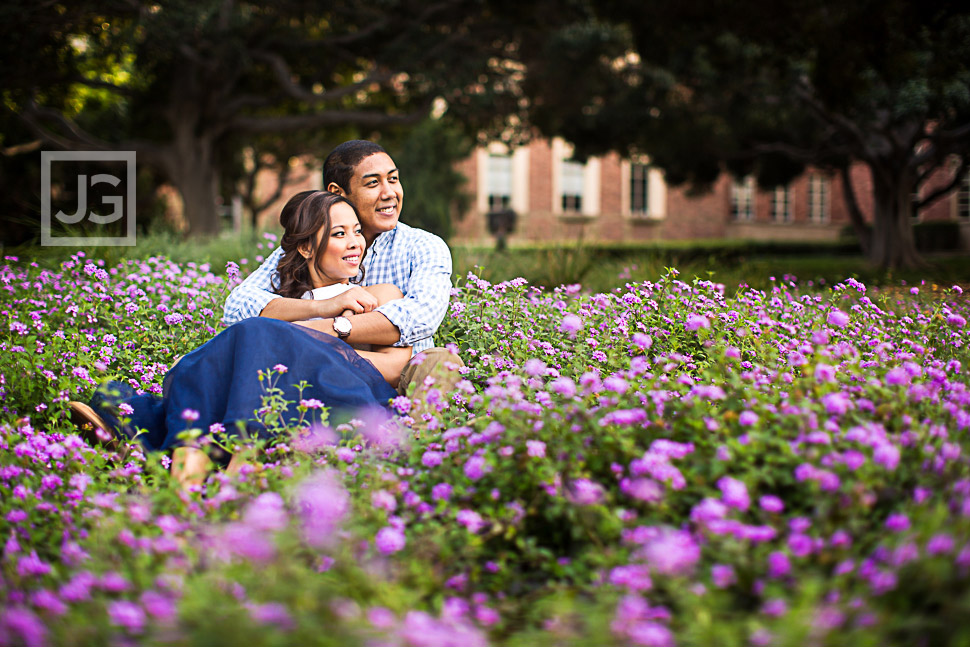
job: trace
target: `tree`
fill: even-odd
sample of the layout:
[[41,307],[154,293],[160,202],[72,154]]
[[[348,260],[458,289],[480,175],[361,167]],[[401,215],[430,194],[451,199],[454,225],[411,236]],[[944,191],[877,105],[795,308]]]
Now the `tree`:
[[[8,9],[30,40],[43,45],[27,67],[40,71],[51,68],[56,74],[17,71],[15,89],[4,91],[6,109],[17,113],[40,143],[65,149],[136,150],[139,163],[158,169],[181,194],[190,231],[205,234],[219,230],[216,202],[220,175],[236,161],[246,139],[264,135],[352,129],[363,136],[398,125],[418,123],[428,112],[435,98],[490,97],[486,102],[453,101],[470,127],[486,123],[514,100],[501,80],[510,72],[494,62],[503,51],[502,27],[483,3],[458,0],[381,0],[376,2],[283,0],[268,4],[238,0],[130,0],[125,2],[77,3],[77,7],[21,2]],[[293,138],[283,148],[293,150]],[[309,149],[312,138],[302,137]]]
[[[588,4],[586,20],[551,26],[553,33],[527,63],[531,119],[544,133],[562,135],[575,143],[579,156],[614,150],[649,154],[653,162],[665,169],[669,182],[708,186],[726,167],[737,176],[754,172],[763,187],[787,182],[809,165],[846,172],[853,161],[863,162],[872,174],[874,209],[871,240],[861,237],[871,260],[884,268],[919,264],[912,236],[912,208],[921,208],[952,190],[966,173],[970,154],[970,11],[964,3],[872,0],[839,3],[822,0],[756,0],[740,6],[726,0],[612,0]],[[850,183],[845,194],[856,226],[861,232],[865,226]],[[935,173],[948,174],[948,182],[922,195],[923,184]]]

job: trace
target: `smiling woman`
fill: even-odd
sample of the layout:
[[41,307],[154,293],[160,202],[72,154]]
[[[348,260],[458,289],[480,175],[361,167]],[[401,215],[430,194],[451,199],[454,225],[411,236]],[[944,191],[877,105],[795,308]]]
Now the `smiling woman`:
[[[300,325],[263,316],[238,322],[181,359],[165,376],[163,395],[138,394],[126,384],[113,381],[99,388],[90,404],[90,423],[112,434],[138,438],[148,450],[173,450],[173,475],[186,486],[199,484],[212,465],[210,458],[184,432],[196,429],[202,436],[221,431],[231,434],[242,432],[262,436],[268,434],[267,421],[259,418],[268,383],[285,397],[317,401],[330,409],[331,420],[342,411],[352,415],[361,408],[384,406],[397,395],[394,387],[411,354],[410,347],[356,350],[341,340]],[[324,191],[307,191],[294,196],[283,209],[280,220],[285,229],[281,244],[287,253],[280,265],[279,295],[309,299],[324,291],[330,315],[350,324],[346,316],[370,310],[401,295],[400,290],[386,284],[365,289],[348,283],[359,276],[365,246],[355,208],[343,197]],[[306,413],[297,410],[280,412],[283,424],[300,424]]]

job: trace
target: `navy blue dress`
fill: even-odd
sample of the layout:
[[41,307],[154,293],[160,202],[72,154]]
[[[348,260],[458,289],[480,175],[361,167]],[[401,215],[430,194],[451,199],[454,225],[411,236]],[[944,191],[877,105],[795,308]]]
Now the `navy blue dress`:
[[[373,364],[360,356],[342,340],[299,325],[270,318],[256,317],[236,323],[181,359],[164,377],[162,397],[152,394],[138,394],[126,383],[110,382],[99,387],[90,404],[116,432],[131,439],[137,431],[145,431],[136,437],[149,450],[166,450],[181,444],[177,435],[188,429],[200,429],[207,434],[211,424],[220,423],[229,434],[237,433],[241,424],[248,433],[265,437],[266,430],[253,413],[261,407],[267,381],[259,382],[259,370],[265,372],[280,364],[288,368],[284,374],[274,374],[275,387],[282,390],[282,397],[291,402],[283,416],[287,422],[296,422],[300,415],[296,408],[301,395],[296,385],[303,380],[309,384],[302,392],[302,399],[317,399],[330,409],[330,420],[348,419],[354,412],[377,406],[385,407],[398,393],[385,380]],[[126,402],[134,411],[128,424],[122,425],[116,415],[118,404]],[[199,417],[191,424],[183,417],[186,410],[197,412]]]

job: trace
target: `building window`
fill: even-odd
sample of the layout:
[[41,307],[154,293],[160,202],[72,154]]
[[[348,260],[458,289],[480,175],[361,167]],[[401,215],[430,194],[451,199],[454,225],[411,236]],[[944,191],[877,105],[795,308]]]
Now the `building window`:
[[734,220],[741,221],[750,221],[754,219],[754,179],[751,175],[742,180],[733,182],[731,194],[731,215]]
[[957,195],[957,216],[961,219],[970,219],[970,171],[964,177],[960,185]]
[[502,211],[509,208],[512,194],[512,160],[510,155],[502,155],[490,154],[488,158],[487,180],[488,200],[488,211],[493,212]]
[[828,178],[821,175],[810,175],[808,185],[808,202],[809,220],[814,223],[827,223],[829,220],[829,182]]
[[784,223],[790,223],[792,220],[792,189],[788,186],[776,187],[773,194],[772,205],[772,214],[775,222]]
[[630,164],[630,212],[632,216],[639,217],[647,217],[649,214],[649,176],[650,166],[643,164]]
[[580,213],[582,208],[584,181],[584,164],[577,162],[563,160],[561,168],[561,193],[562,211],[565,213]]

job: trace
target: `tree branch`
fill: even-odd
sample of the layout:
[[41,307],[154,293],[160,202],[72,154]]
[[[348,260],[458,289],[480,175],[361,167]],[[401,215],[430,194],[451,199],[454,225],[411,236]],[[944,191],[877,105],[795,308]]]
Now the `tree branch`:
[[5,156],[10,157],[21,154],[30,153],[39,150],[42,146],[44,142],[40,139],[0,149],[0,153]]
[[249,133],[288,131],[329,126],[340,126],[352,124],[367,127],[378,127],[394,125],[408,125],[416,123],[426,116],[430,110],[430,104],[415,112],[404,115],[391,115],[375,112],[351,111],[328,111],[314,114],[267,117],[237,117],[232,120],[231,127]]
[[922,209],[928,206],[937,200],[948,194],[959,185],[964,178],[970,166],[970,159],[963,157],[959,166],[952,179],[944,185],[937,188],[919,200],[915,205],[917,209]]
[[[58,111],[40,106],[31,101],[21,114],[21,118],[34,133],[43,141],[64,150],[81,150],[85,148],[99,151],[134,150],[150,163],[161,163],[162,151],[157,145],[142,141],[128,141],[116,143],[109,143],[95,137],[64,116]],[[51,120],[62,128],[68,134],[58,134],[43,126],[42,120]]]
[[337,100],[375,83],[381,85],[388,82],[393,76],[389,71],[384,71],[368,77],[360,82],[338,88],[318,94],[309,91],[293,81],[293,74],[288,64],[282,56],[272,52],[256,51],[251,54],[254,59],[263,61],[268,65],[282,90],[288,95],[298,100],[313,104]]
[[106,81],[88,79],[82,76],[75,76],[72,81],[92,88],[107,89],[125,96],[133,96],[133,93],[130,88],[126,88]]

